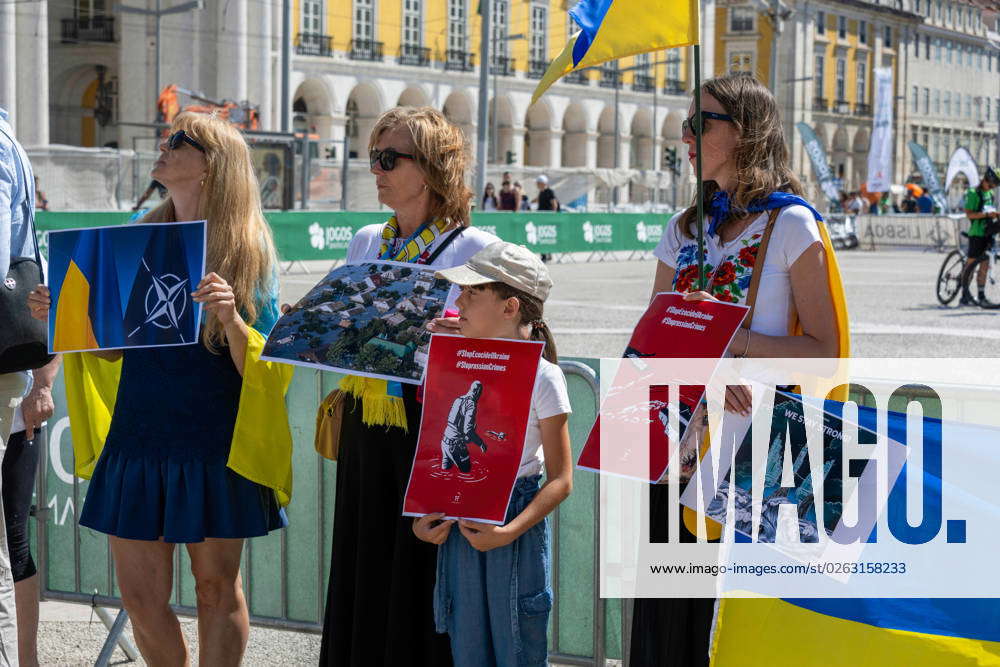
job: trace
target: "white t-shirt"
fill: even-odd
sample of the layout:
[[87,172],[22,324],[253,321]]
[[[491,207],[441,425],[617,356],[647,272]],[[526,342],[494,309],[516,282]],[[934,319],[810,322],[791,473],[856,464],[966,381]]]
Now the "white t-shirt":
[[523,452],[517,478],[525,477],[541,473],[544,459],[540,421],[561,414],[572,413],[565,376],[559,366],[541,358],[537,371]]
[[[793,205],[783,208],[777,217],[769,243],[758,290],[751,330],[765,335],[780,336],[788,335],[788,326],[793,307],[789,269],[808,247],[822,240],[812,212],[804,206]],[[738,267],[741,251],[755,234],[762,234],[767,224],[768,213],[762,213],[736,238],[723,246],[718,236],[705,236],[706,264],[712,266],[707,271],[711,278],[712,270],[729,261]],[[676,221],[677,215],[668,224],[653,254],[668,266],[676,268],[682,255],[691,257],[697,249],[697,240],[683,235]],[[745,277],[735,281],[742,293],[739,303],[745,303],[750,274],[746,272]],[[759,263],[755,261],[757,271],[761,268]]]
[[[441,252],[431,265],[442,269],[462,265],[478,251],[491,244],[502,240],[492,234],[469,226]],[[382,240],[381,235],[385,223],[378,223],[362,227],[353,238],[347,250],[346,262],[377,261]],[[445,309],[453,308],[459,293],[459,288],[453,285],[448,296]],[[429,248],[431,252],[451,234],[453,230],[448,230],[440,235]]]

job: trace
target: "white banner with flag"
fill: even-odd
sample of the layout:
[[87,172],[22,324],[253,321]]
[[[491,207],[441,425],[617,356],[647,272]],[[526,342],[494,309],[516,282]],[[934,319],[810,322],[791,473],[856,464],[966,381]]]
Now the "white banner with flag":
[[947,190],[956,176],[960,173],[964,174],[968,181],[970,187],[974,187],[978,185],[980,181],[978,167],[973,157],[965,147],[958,147],[950,158],[945,181],[945,189]]
[[891,68],[876,68],[875,73],[875,97],[873,129],[868,160],[868,171],[867,188],[869,192],[887,192],[892,182],[892,127],[893,85]]

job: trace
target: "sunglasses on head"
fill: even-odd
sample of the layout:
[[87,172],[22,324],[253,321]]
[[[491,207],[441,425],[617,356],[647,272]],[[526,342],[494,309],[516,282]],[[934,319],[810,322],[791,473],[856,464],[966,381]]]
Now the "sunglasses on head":
[[704,121],[710,119],[731,122],[735,122],[732,116],[725,114],[707,111],[701,111],[701,117],[700,119],[695,115],[683,120],[681,126],[682,134],[690,133],[694,136],[699,136],[705,126]]
[[205,147],[191,137],[183,130],[179,130],[169,136],[167,140],[167,145],[170,150],[175,150],[185,143],[190,145],[203,153],[207,153]]
[[404,158],[412,160],[417,158],[413,155],[399,152],[392,148],[388,148],[384,150],[372,149],[370,152],[370,167],[374,168],[377,163],[383,171],[392,171],[396,165],[397,158]]

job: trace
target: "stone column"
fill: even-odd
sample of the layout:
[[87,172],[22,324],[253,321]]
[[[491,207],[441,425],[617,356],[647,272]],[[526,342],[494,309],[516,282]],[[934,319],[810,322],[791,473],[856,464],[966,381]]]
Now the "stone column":
[[271,11],[268,4],[260,5],[255,4],[253,11],[258,34],[254,40],[253,57],[254,61],[254,84],[251,88],[249,95],[251,102],[259,106],[260,120],[261,129],[267,131],[275,131],[272,112],[274,92],[272,74],[272,58]]
[[630,168],[630,164],[632,149],[632,135],[630,134],[622,133],[618,140],[619,157],[618,162],[619,168]]
[[17,112],[16,78],[17,74],[17,68],[16,9],[17,5],[9,3],[0,3],[0,105],[10,113],[16,127],[17,119],[13,117]]
[[584,134],[586,145],[586,155],[585,166],[589,168],[597,168],[598,142],[600,135],[596,132],[589,131]]
[[562,166],[562,143],[564,131],[560,129],[553,129],[548,132],[549,136],[549,152],[548,165],[553,168],[558,168]]
[[247,99],[248,65],[248,0],[229,0],[218,4],[219,18],[218,23],[220,28],[217,43],[217,73],[216,93],[219,98],[227,98],[239,101]]
[[26,55],[17,64],[18,78],[17,109],[10,109],[15,118],[19,141],[25,145],[45,145],[49,143],[49,104],[48,29],[47,2],[14,5],[17,15],[16,25],[19,37],[18,41],[19,51]]

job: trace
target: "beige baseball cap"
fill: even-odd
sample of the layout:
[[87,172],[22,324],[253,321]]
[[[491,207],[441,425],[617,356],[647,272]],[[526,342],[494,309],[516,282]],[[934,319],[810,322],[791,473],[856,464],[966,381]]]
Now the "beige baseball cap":
[[463,286],[479,285],[494,282],[501,282],[545,301],[550,291],[552,284],[547,268],[535,253],[523,246],[512,243],[500,241],[485,247],[475,254],[463,265],[436,272],[437,276]]

